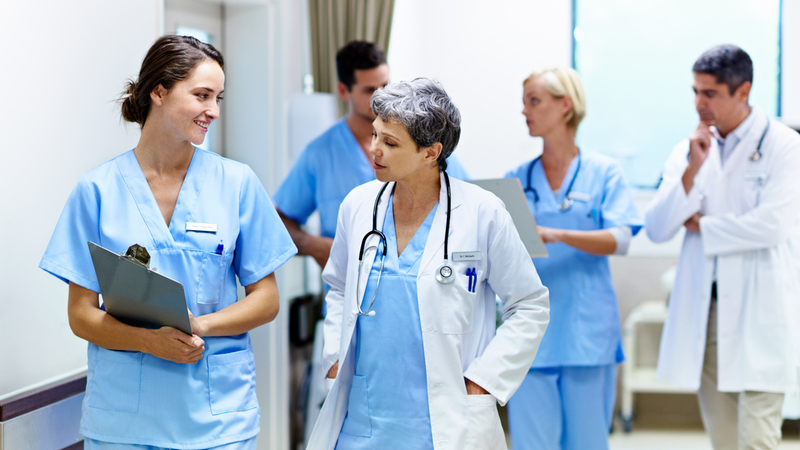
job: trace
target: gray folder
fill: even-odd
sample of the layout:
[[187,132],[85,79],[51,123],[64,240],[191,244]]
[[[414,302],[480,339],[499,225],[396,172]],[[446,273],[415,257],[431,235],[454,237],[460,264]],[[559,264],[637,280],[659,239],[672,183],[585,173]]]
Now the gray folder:
[[542,240],[538,233],[535,220],[530,210],[520,181],[516,178],[496,179],[470,180],[470,182],[484,189],[493,193],[503,201],[526,248],[531,257],[546,257],[548,253]]
[[153,329],[168,326],[178,329],[189,335],[192,333],[184,290],[180,283],[89,241],[88,243],[106,311],[120,321],[133,326]]

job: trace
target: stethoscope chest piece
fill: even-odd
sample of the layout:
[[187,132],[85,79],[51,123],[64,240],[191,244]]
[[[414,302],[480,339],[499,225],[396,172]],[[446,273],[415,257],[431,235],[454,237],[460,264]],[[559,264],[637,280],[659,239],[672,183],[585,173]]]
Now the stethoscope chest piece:
[[573,200],[569,198],[564,198],[562,202],[559,205],[559,209],[562,211],[566,211],[570,209],[573,204]]
[[453,268],[449,264],[445,263],[437,269],[435,277],[438,282],[442,284],[449,284],[455,280]]
[[762,156],[760,151],[758,150],[755,152],[749,157],[750,161],[755,162],[759,161],[760,160]]

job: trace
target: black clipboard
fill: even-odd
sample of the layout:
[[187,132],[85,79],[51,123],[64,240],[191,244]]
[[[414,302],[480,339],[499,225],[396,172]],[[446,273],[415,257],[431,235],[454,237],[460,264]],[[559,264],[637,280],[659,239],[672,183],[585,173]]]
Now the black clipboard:
[[145,328],[155,329],[165,326],[170,326],[192,336],[192,332],[184,289],[180,283],[156,272],[121,255],[115,253],[92,242],[88,242],[89,248],[106,311],[118,320],[129,325]]
[[469,180],[469,182],[493,193],[503,201],[531,258],[548,256],[545,245],[538,232],[535,220],[528,205],[524,190],[518,178],[502,178],[496,179]]

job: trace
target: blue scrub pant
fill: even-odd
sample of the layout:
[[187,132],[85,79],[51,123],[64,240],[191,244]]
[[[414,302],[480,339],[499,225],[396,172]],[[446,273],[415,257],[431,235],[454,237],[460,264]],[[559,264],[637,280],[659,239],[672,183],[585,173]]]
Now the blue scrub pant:
[[600,366],[584,366],[531,369],[520,387],[508,403],[508,418],[511,441],[513,450],[608,450],[608,436],[615,402],[617,365],[611,364]]
[[[84,441],[84,450],[169,450],[169,448],[156,447],[152,446],[132,444],[124,444],[104,442],[86,438]],[[230,443],[208,449],[206,450],[256,450],[257,446],[257,435],[247,440]]]

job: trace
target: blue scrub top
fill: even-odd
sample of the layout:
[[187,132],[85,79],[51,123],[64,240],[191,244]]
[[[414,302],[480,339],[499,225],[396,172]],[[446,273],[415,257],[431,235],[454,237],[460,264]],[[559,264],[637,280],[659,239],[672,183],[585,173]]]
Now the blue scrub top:
[[[120,254],[135,242],[146,247],[151,256],[151,268],[183,284],[189,309],[196,316],[216,312],[238,301],[236,276],[244,287],[256,282],[273,272],[296,253],[296,249],[256,175],[245,165],[200,149],[195,149],[168,228],[133,151],[126,152],[82,176],[67,202],[39,267],[59,278],[100,292],[87,244],[89,240]],[[207,448],[248,439],[258,434],[260,417],[255,391],[255,365],[249,334],[205,338],[204,356],[197,364],[178,364],[139,352],[111,350],[88,344],[88,377],[80,431],[87,438],[110,442],[173,448]],[[187,222],[215,224],[218,230],[212,233],[187,230]],[[221,255],[216,251],[221,242]]]
[[[595,256],[562,243],[546,244],[549,257],[532,259],[542,282],[550,291],[550,321],[532,367],[580,366],[618,363],[624,360],[621,343],[620,317],[607,256]],[[616,161],[602,154],[581,152],[573,161],[558,193],[554,194],[544,173],[541,161],[535,163],[530,183],[538,193],[539,201],[535,203],[533,193],[526,189],[528,203],[538,225],[546,227],[589,231],[630,225],[634,236],[642,228],[643,222],[635,206],[621,167]],[[527,174],[533,160],[506,174],[506,178],[518,177],[524,188],[529,188]],[[580,158],[580,167],[571,190],[573,205],[566,211],[560,211],[559,206],[566,195],[566,190],[576,173]]]
[[[396,448],[401,441],[403,448],[433,449],[427,391],[427,381],[417,291],[417,277],[422,257],[436,210],[436,205],[398,258],[394,222],[392,196],[390,198],[383,228],[387,241],[387,252],[374,306],[376,316],[359,316],[356,325],[356,349],[355,372],[350,393],[347,414],[336,446],[337,450]],[[374,295],[380,269],[381,253],[380,246],[370,273],[361,307],[365,312]]]
[[[308,144],[296,161],[286,178],[273,196],[276,207],[286,216],[301,224],[305,223],[314,210],[319,210],[322,236],[333,238],[335,234],[339,207],[348,193],[355,187],[375,179],[373,170],[361,147],[343,118],[324,133]],[[456,179],[469,180],[469,175],[455,156],[449,156],[447,173]]]

